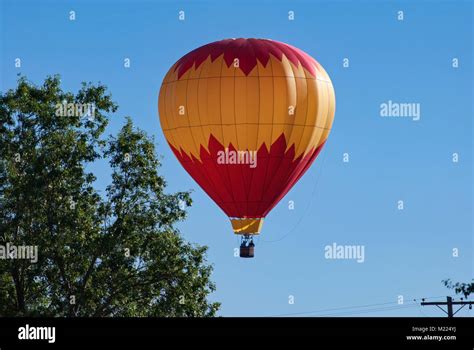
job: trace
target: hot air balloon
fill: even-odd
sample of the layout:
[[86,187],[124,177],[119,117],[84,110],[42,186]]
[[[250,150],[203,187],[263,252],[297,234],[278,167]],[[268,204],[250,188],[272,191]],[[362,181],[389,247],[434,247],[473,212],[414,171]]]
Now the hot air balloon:
[[181,58],[169,69],[161,85],[158,103],[161,126],[168,144],[183,167],[230,219],[234,233],[241,236],[240,257],[254,257],[253,237],[259,234],[265,217],[303,175],[321,152],[332,126],[335,110],[335,96],[330,77],[318,62],[302,50],[281,42],[265,39],[249,39],[239,38],[213,42],[193,50]]

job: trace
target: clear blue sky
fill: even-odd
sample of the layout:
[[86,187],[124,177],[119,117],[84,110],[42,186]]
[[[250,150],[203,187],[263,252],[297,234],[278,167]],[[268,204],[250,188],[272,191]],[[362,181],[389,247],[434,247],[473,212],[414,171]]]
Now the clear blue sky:
[[[363,313],[359,316],[442,316],[440,309],[425,307],[397,308],[397,295],[404,295],[407,303],[413,298],[440,296],[450,293],[440,282],[445,278],[468,282],[473,276],[473,73],[473,10],[470,2],[361,2],[241,1],[233,3],[222,1],[0,1],[0,89],[14,88],[18,72],[39,84],[48,74],[61,73],[64,89],[77,90],[81,81],[104,82],[121,108],[112,118],[108,133],[117,132],[128,114],[137,125],[155,137],[158,153],[163,156],[161,173],[167,178],[169,191],[193,189],[194,206],[189,210],[189,219],[179,226],[187,240],[209,246],[209,261],[216,267],[213,276],[218,288],[211,298],[222,302],[221,316],[266,316],[381,303],[389,309]],[[203,44],[230,37],[258,37],[279,40],[300,48],[316,58],[328,70],[336,91],[337,107],[333,130],[323,152],[308,172],[267,218],[257,245],[256,259],[234,258],[234,250],[238,245],[227,218],[181,167],[166,144],[157,117],[157,96],[163,76],[171,65],[185,53]],[[416,122],[405,118],[382,118],[379,114],[380,104],[388,101],[421,103],[421,120]],[[324,259],[324,247],[333,243],[365,246],[365,263]],[[106,166],[97,165],[99,188],[104,188],[110,177]],[[186,21],[178,21],[178,10],[185,10]],[[131,68],[124,69],[123,59],[131,58]],[[397,210],[397,200],[404,200],[405,210]],[[288,21],[287,13],[295,10],[295,21]],[[398,10],[404,10],[404,21],[397,21]],[[70,10],[76,11],[76,21],[68,20]],[[350,153],[350,163],[342,162],[344,152]],[[14,68],[15,58],[21,58],[22,68]],[[343,58],[350,58],[350,68],[343,68]],[[295,201],[295,211],[288,210],[288,200]],[[453,152],[459,153],[459,163],[452,163]],[[452,68],[452,60],[459,58],[459,69]],[[335,311],[357,315],[351,308]],[[459,248],[459,258],[452,257],[453,248]],[[290,294],[294,296],[294,304],[288,304]],[[331,313],[319,311],[309,315]],[[471,315],[463,310],[458,315]]]

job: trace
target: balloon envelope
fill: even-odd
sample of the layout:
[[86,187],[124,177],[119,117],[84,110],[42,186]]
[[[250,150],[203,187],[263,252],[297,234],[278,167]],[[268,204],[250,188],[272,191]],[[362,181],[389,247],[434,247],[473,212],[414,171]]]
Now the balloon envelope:
[[318,156],[326,141],[332,125],[335,111],[335,95],[329,76],[320,64],[308,54],[288,44],[266,39],[227,39],[205,45],[190,52],[177,61],[166,74],[159,93],[159,115],[164,134],[174,154],[185,169],[231,220],[234,232],[238,234],[259,234],[263,219],[300,178]]

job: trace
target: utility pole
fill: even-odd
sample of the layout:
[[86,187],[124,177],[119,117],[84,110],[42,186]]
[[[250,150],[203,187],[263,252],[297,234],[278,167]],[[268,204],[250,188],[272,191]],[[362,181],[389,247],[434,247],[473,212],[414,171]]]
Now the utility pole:
[[454,316],[453,313],[453,304],[452,297],[449,297],[448,295],[447,300],[447,311],[448,317],[452,317]]
[[[460,301],[453,301],[452,297],[447,296],[447,302],[425,302],[423,298],[421,304],[423,306],[432,305],[436,306],[444,312],[446,313],[449,318],[451,318],[465,306],[468,305],[471,310],[474,303],[474,301],[463,301],[462,297]],[[461,307],[454,312],[453,311],[453,305],[461,305]],[[443,306],[446,305],[447,307],[447,311],[446,311],[442,308],[439,306]]]

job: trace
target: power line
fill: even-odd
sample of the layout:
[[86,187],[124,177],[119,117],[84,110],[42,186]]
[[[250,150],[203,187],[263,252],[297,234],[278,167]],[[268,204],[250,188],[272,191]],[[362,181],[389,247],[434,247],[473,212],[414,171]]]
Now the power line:
[[[398,304],[398,301],[394,301],[379,303],[361,305],[349,306],[330,308],[308,311],[297,312],[291,313],[286,313],[274,315],[270,315],[269,317],[275,317],[298,316],[314,314],[322,314],[317,316],[326,316],[340,314],[354,314],[371,312],[375,312],[387,310],[403,309],[404,308],[418,306],[419,308],[420,304],[416,301],[422,298],[413,298],[410,304]],[[341,310],[347,310],[340,313],[334,313],[324,314],[324,313],[332,311],[339,311]],[[426,297],[422,300],[433,299],[438,298],[443,296],[434,296],[432,297]],[[349,311],[352,309],[363,309],[361,310],[355,310]],[[384,306],[384,309],[379,307]],[[380,308],[373,308],[378,307]]]
[[385,303],[371,304],[356,306],[350,306],[333,308],[316,310],[310,311],[301,312],[289,313],[281,314],[277,315],[273,315],[273,317],[295,316],[298,315],[311,314],[324,312],[329,311],[335,311],[347,309],[354,309],[368,307],[379,306],[392,304],[397,302],[387,302]]
[[409,308],[418,307],[418,305],[413,303],[414,304],[407,304],[396,306],[387,307],[381,308],[369,309],[357,311],[344,312],[338,313],[326,314],[318,315],[323,317],[330,316],[334,316],[353,315],[366,313],[370,313],[384,311],[389,311],[394,310],[405,309]]
[[[406,304],[388,306],[372,308],[362,308],[365,306],[357,307],[354,308],[361,308],[363,309],[357,310],[352,310],[336,312],[331,312],[327,313],[326,311],[335,310],[340,310],[344,308],[341,308],[320,310],[316,312],[293,313],[285,314],[278,315],[273,317],[295,316],[308,315],[318,316],[320,317],[335,316],[352,315],[385,311],[404,309],[418,307],[418,304],[414,303]],[[387,303],[381,303],[379,304],[372,304],[375,305],[387,305]],[[352,307],[348,307],[345,309],[355,309]],[[392,302],[388,304],[393,304]]]

